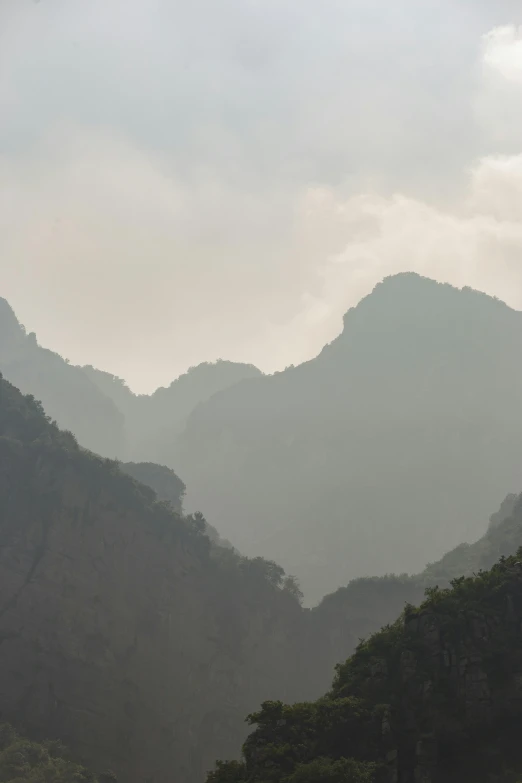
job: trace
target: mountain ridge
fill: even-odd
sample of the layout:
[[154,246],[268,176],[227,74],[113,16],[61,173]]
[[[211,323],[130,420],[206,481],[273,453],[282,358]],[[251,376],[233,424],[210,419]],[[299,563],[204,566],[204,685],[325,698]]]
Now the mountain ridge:
[[[346,315],[344,331],[315,358],[299,366],[221,391],[192,412],[180,441],[178,468],[188,486],[188,507],[212,508],[213,522],[238,549],[272,558],[276,554],[290,572],[299,573],[309,602],[363,573],[415,572],[465,539],[479,538],[487,526],[487,518],[476,528],[484,509],[495,507],[513,486],[517,486],[522,469],[518,446],[522,433],[518,412],[522,391],[522,373],[514,359],[522,349],[522,314],[497,300],[470,289],[458,289],[415,275],[406,274],[389,278]],[[340,552],[348,552],[344,565]],[[393,545],[400,536],[401,549]]]

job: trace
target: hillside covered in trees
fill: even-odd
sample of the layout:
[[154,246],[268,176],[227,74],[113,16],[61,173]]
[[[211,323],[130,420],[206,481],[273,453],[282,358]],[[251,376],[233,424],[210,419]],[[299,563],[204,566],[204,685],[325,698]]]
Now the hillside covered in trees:
[[176,515],[169,502],[158,500],[154,491],[120,470],[118,463],[98,457],[80,447],[72,434],[61,430],[45,416],[41,405],[4,380],[0,384],[0,716],[37,738],[60,739],[93,769],[112,768],[124,781],[198,781],[219,752],[236,753],[245,732],[241,715],[267,695],[283,692],[291,700],[318,689],[305,655],[306,616],[300,605],[297,587],[275,563],[244,558],[209,541],[201,515]]
[[522,420],[519,414],[522,395],[522,364],[515,359],[522,352],[522,315],[498,300],[469,289],[459,290],[410,273],[388,278],[345,316],[343,333],[316,358],[297,367],[230,387],[195,409],[183,435],[177,468],[187,485],[187,506],[211,510],[213,524],[243,552],[278,559],[287,570],[299,575],[308,603],[313,603],[338,586],[360,576],[418,571],[464,540],[473,541],[485,532],[488,513],[510,492],[519,488],[522,471]]
[[108,770],[96,775],[72,759],[66,748],[59,741],[45,741],[38,743],[19,735],[10,724],[0,724],[0,782],[8,783],[115,783],[115,776]]
[[497,300],[469,289],[460,290],[411,274],[403,274],[387,279],[345,316],[344,331],[311,362],[265,377],[254,366],[222,361],[200,365],[152,395],[134,395],[122,379],[90,367],[75,367],[38,345],[34,335],[26,335],[5,301],[1,307],[0,370],[26,393],[34,393],[57,422],[77,436],[81,444],[103,455],[138,464],[156,464],[175,471],[185,484],[188,510],[201,509],[212,523],[214,540],[226,539],[242,553],[280,561],[287,572],[299,575],[308,605],[357,577],[418,571],[464,541],[474,541],[486,531],[488,511],[520,486],[522,423],[518,414],[522,385],[522,368],[515,358],[522,348],[522,315]]
[[[289,702],[315,698],[326,688],[334,665],[353,650],[359,637],[375,630],[426,587],[427,575],[358,580],[330,596],[312,611],[301,608],[297,583],[275,563],[258,558],[250,560],[211,541],[201,514],[182,516],[171,508],[182,496],[182,482],[170,471],[155,465],[121,466],[156,484],[160,493],[124,473],[117,462],[101,458],[81,448],[72,434],[61,430],[46,417],[40,404],[1,379],[0,392],[0,717],[26,729],[30,737],[63,741],[94,770],[112,768],[126,780],[198,781],[217,756],[235,757],[246,732],[243,717],[264,700],[282,698]],[[480,565],[522,538],[522,502],[509,497],[482,540],[451,555],[428,570],[459,570],[458,556],[463,569]]]
[[492,569],[467,578],[456,578],[449,589],[430,588],[419,609],[408,604],[399,620],[359,644],[353,656],[339,666],[331,690],[319,701],[289,705],[279,701],[267,701],[247,719],[254,730],[243,746],[243,761],[221,762],[208,778],[208,783],[395,783],[518,783],[522,776],[522,755],[519,738],[522,721],[522,566],[517,556],[501,559]]

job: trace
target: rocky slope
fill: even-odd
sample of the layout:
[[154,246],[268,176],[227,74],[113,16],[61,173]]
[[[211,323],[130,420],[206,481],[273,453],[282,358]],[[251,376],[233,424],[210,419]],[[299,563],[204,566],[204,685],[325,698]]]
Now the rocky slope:
[[224,390],[197,408],[190,418],[177,467],[188,487],[188,506],[211,512],[213,524],[243,552],[277,558],[288,571],[299,575],[309,604],[353,578],[370,574],[414,572],[464,540],[478,539],[488,525],[483,511],[493,508],[512,488],[520,486],[522,426],[522,365],[514,359],[522,352],[522,315],[499,301],[469,289],[459,290],[408,273],[387,279],[345,316],[343,333],[310,362]]
[[331,691],[318,702],[285,706],[281,701],[265,703],[249,720],[257,727],[244,744],[244,762],[223,764],[208,779],[214,783],[268,782],[305,783],[419,783],[516,783],[522,775],[522,753],[519,740],[522,718],[522,564],[513,556],[474,577],[457,579],[449,590],[431,590],[428,599],[417,609],[409,605],[400,619],[359,645],[353,657],[339,667]]
[[282,692],[289,701],[315,692],[318,686],[303,657],[306,641],[305,613],[284,585],[280,569],[259,560],[250,561],[212,545],[193,517],[182,518],[156,499],[153,491],[121,472],[117,464],[81,450],[72,435],[61,431],[46,419],[40,406],[1,379],[0,400],[0,718],[25,727],[32,738],[60,738],[95,770],[110,767],[125,781],[198,781],[219,752],[235,754],[244,735],[243,715],[262,699]]

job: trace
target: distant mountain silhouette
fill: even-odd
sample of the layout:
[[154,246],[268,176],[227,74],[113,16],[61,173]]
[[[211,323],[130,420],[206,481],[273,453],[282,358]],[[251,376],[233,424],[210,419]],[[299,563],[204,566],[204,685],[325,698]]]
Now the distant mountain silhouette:
[[138,462],[153,462],[176,469],[178,453],[178,438],[190,414],[199,403],[207,400],[215,393],[245,379],[259,377],[263,374],[252,365],[219,360],[213,363],[207,362],[191,368],[165,388],[160,386],[152,395],[135,395],[121,378],[88,365],[83,367],[72,365],[56,353],[39,345],[35,333],[26,333],[6,299],[0,298],[0,372],[24,393],[32,394],[41,401],[49,415],[56,420],[61,428],[70,430],[85,448],[107,457]]
[[243,552],[277,559],[287,571],[298,574],[308,600],[315,601],[338,585],[368,574],[415,572],[464,540],[476,540],[487,528],[486,510],[495,507],[522,477],[522,362],[522,315],[496,299],[469,289],[460,290],[410,273],[388,278],[345,316],[343,333],[311,361],[272,376],[257,377],[220,392],[194,410],[182,437],[177,467],[188,487],[187,504],[212,513],[212,523]]
[[42,402],[48,414],[64,429],[72,431],[84,447],[108,457],[124,456],[125,448],[124,417],[112,400],[99,389],[80,368],[73,366],[57,354],[40,346],[34,333],[27,334],[24,328],[18,321],[12,309],[5,299],[0,298],[0,370],[6,378],[24,393],[33,395]]
[[189,416],[199,403],[207,401],[212,395],[243,380],[261,377],[262,373],[252,365],[219,360],[213,363],[207,362],[191,368],[167,387],[160,387],[152,395],[135,395],[121,378],[88,366],[81,368],[103,393],[110,397],[126,417],[127,458],[138,461],[144,460],[167,465],[176,470],[178,457],[178,439],[185,426]]

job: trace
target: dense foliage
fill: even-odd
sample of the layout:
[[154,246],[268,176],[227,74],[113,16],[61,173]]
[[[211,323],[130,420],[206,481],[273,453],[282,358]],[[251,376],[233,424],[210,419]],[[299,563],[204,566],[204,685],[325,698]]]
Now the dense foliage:
[[3,717],[26,727],[32,736],[56,735],[94,766],[108,761],[122,777],[139,760],[156,780],[198,781],[220,749],[235,753],[245,736],[242,716],[273,690],[294,698],[310,694],[304,668],[312,669],[300,645],[307,637],[298,583],[273,561],[243,557],[210,541],[202,514],[179,514],[151,488],[121,470],[120,464],[82,448],[71,433],[64,432],[45,415],[41,404],[0,377],[0,678]]
[[0,729],[0,783],[110,783],[117,779],[109,772],[96,776],[70,758],[66,748],[56,741],[49,741],[40,743],[34,742],[22,737],[9,724],[1,724]]
[[[514,783],[522,771],[522,754],[511,736],[522,725],[522,705],[515,691],[522,672],[522,583],[521,548],[517,556],[502,559],[488,571],[453,580],[449,588],[427,587],[425,601],[417,608],[408,605],[400,619],[360,643],[352,657],[339,666],[331,691],[317,702],[291,705],[267,701],[247,722],[256,728],[244,744],[242,761],[220,762],[208,778],[208,783],[312,783],[360,783],[374,780],[391,781],[398,772],[400,780],[415,779],[461,783],[495,780],[504,783]],[[426,742],[437,750],[427,760],[418,749]],[[479,737],[481,743],[469,754],[470,743],[476,745]],[[470,674],[461,680],[463,671]]]

